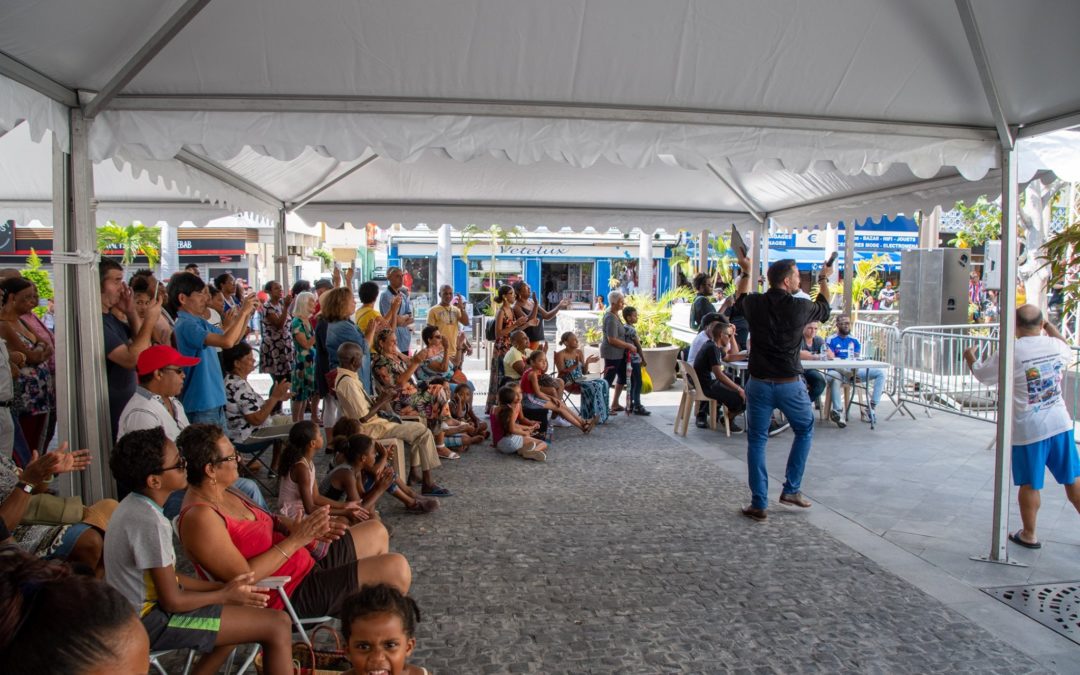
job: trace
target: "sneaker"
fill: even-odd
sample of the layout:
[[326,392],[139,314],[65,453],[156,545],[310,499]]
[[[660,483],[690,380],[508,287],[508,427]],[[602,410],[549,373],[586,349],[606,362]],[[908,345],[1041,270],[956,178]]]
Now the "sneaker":
[[769,437],[775,436],[787,430],[790,426],[790,422],[779,422],[774,419],[770,422],[768,433]]
[[744,430],[735,423],[729,421],[729,428],[731,433],[740,433]]
[[812,503],[804,496],[799,492],[795,493],[782,493],[779,499],[780,503],[796,506],[803,508],[808,508],[812,506]]
[[872,406],[867,409],[867,414],[868,420],[872,426],[876,425],[878,421],[875,408]]
[[705,429],[709,428],[708,418],[696,418],[695,424],[696,428]]
[[830,420],[837,424],[838,427],[842,429],[846,427],[847,425],[838,411],[832,410],[830,413]]
[[542,451],[533,449],[521,449],[518,453],[522,458],[542,462],[546,461],[546,453]]
[[568,421],[564,418],[560,416],[555,416],[550,423],[551,424],[556,427],[562,427],[564,428],[573,426],[573,424]]
[[642,416],[648,416],[652,413],[644,407],[639,405],[633,409],[632,414]]

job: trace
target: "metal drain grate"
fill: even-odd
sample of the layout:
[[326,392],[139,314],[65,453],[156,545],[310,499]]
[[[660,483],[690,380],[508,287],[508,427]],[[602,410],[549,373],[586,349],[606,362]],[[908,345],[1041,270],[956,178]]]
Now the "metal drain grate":
[[1080,581],[1059,583],[985,588],[981,590],[1013,608],[1075,642],[1080,644]]

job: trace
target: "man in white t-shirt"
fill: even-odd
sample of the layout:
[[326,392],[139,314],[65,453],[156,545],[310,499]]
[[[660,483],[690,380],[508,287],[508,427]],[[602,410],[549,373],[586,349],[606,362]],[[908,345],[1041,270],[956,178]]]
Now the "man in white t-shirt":
[[[1036,535],[1036,521],[1046,469],[1064,486],[1068,498],[1080,514],[1080,486],[1075,482],[1080,473],[1080,462],[1074,440],[1073,421],[1062,397],[1061,384],[1064,373],[1075,362],[1075,355],[1058,330],[1045,319],[1037,306],[1026,304],[1016,310],[1016,339],[1013,366],[1014,388],[1012,399],[1014,412],[1012,447],[1012,471],[1014,484],[1019,486],[1018,498],[1023,528],[1009,536],[1011,541],[1026,548],[1037,549],[1042,547]],[[992,385],[998,383],[998,362],[996,353],[977,363],[973,347],[964,352],[964,358],[975,377],[984,384]]]

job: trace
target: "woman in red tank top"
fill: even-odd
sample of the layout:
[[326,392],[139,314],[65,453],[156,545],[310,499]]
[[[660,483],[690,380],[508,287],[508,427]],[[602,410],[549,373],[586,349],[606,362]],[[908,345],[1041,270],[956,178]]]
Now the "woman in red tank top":
[[[176,441],[186,461],[189,486],[181,510],[179,534],[186,553],[202,575],[219,580],[235,578],[239,574],[252,572],[257,580],[272,576],[288,576],[285,591],[299,617],[310,617],[336,614],[342,599],[361,585],[386,583],[406,594],[411,582],[411,571],[404,556],[388,553],[388,533],[381,525],[358,532],[349,529],[344,522],[330,518],[328,508],[321,507],[301,520],[291,520],[282,516],[271,516],[228,489],[238,476],[236,451],[221,429],[213,425],[195,424],[185,428]],[[308,548],[317,540],[333,540],[325,557],[315,562]],[[272,597],[268,605],[279,608],[283,605],[278,597]]]

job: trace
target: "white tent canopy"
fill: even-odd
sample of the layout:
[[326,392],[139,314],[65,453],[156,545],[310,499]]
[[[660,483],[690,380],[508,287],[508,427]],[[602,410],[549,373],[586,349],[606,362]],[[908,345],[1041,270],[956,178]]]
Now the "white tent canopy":
[[[737,222],[806,226],[947,204],[983,191],[1002,194],[1002,304],[1015,303],[1017,185],[1046,170],[1074,179],[1076,128],[1080,123],[1080,4],[1072,0],[667,0],[446,0],[436,3],[423,0],[165,0],[148,4],[112,0],[10,0],[0,6],[0,135],[25,120],[34,142],[52,130],[68,170],[56,193],[60,244],[91,246],[92,163],[125,162],[183,196],[276,218],[276,246],[283,274],[285,213],[310,219],[436,223],[490,218],[498,222],[577,227],[588,221],[647,230],[673,223],[695,230]],[[98,451],[97,468],[110,441],[94,424],[103,377],[100,360],[77,355],[102,353],[93,255],[75,250],[58,283],[80,309],[57,317],[60,330],[77,323],[70,354],[60,353],[62,426]],[[1012,411],[1007,397],[1000,397],[993,560],[1004,558],[1008,508],[1004,451],[1010,446]],[[1011,387],[1013,317],[1003,312],[999,348],[1003,390]],[[104,491],[103,475],[95,474],[92,495]]]
[[[136,8],[125,2],[13,2],[0,9],[0,51],[94,105],[94,91],[107,97],[90,130],[89,149],[94,162],[123,161],[195,197],[271,217],[372,156],[379,157],[310,201],[306,213],[364,221],[426,222],[431,205],[482,206],[498,221],[500,209],[540,223],[549,209],[582,211],[569,225],[592,218],[598,207],[625,227],[651,227],[658,216],[690,230],[773,216],[781,226],[816,226],[824,222],[925,208],[993,189],[999,138],[956,5],[936,1],[856,0],[743,2],[479,1],[385,3],[329,0],[299,4],[284,0],[172,1]],[[1062,0],[1022,3],[981,1],[974,8],[1005,121],[1037,131],[1080,122],[1080,51],[1070,28],[1080,24],[1080,5]],[[67,148],[65,111],[9,79],[0,79],[0,132],[27,118],[36,139],[50,128]],[[175,156],[187,154],[210,160],[261,191],[256,197],[207,179]],[[1059,143],[1044,139],[1040,151],[1022,157],[1019,180],[1068,163]],[[979,187],[956,178],[990,180]]]

